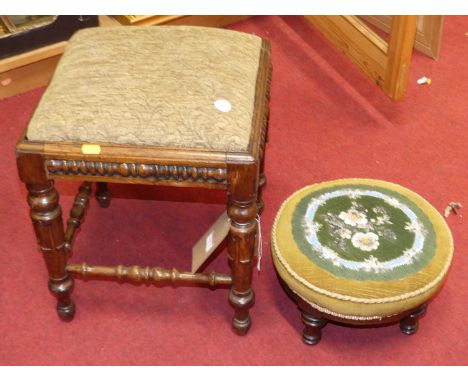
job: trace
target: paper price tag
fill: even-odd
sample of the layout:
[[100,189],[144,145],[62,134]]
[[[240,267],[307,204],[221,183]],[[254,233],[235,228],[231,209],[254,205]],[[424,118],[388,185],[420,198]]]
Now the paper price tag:
[[213,239],[214,231],[213,231],[207,236],[206,241],[206,246],[205,251],[207,252],[211,250],[213,246]]
[[192,273],[196,272],[215,250],[228,234],[230,227],[230,220],[227,215],[227,211],[224,211],[223,213],[195,245],[192,249]]

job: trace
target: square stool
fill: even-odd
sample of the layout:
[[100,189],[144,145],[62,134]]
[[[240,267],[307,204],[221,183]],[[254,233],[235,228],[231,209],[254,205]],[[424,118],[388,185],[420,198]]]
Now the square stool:
[[[49,289],[56,296],[58,315],[65,321],[73,319],[75,308],[70,296],[74,285],[72,275],[108,277],[136,282],[185,281],[216,285],[230,285],[229,301],[234,309],[233,327],[238,334],[245,334],[251,325],[249,310],[254,300],[251,277],[257,237],[257,214],[262,210],[260,191],[265,182],[263,171],[263,156],[268,120],[268,105],[271,68],[269,42],[253,35],[221,29],[179,26],[137,27],[91,28],[80,31],[72,37],[49,85],[16,147],[19,174],[27,189],[32,221],[40,249],[44,256],[49,276]],[[107,182],[220,189],[227,190],[230,227],[228,238],[228,259],[232,274],[182,272],[155,267],[123,266],[111,267],[69,263],[74,235],[84,214],[91,191],[92,181],[97,183],[96,197],[103,208],[110,204]],[[84,180],[75,199],[66,228],[63,224],[58,192],[54,187],[54,179]]]
[[272,229],[271,240],[272,258],[281,284],[299,308],[304,325],[303,340],[306,344],[315,345],[320,341],[322,328],[329,322],[338,322],[351,325],[376,325],[399,322],[401,331],[405,334],[414,334],[418,327],[418,320],[425,312],[427,303],[441,288],[450,266],[453,255],[453,243],[450,230],[438,211],[419,195],[399,185],[374,179],[341,179],[311,185],[297,191],[284,202],[279,211]]

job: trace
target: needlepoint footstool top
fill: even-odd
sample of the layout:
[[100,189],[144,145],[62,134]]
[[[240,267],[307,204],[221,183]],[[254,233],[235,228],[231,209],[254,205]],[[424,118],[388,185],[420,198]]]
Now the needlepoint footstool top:
[[442,217],[430,204],[417,194],[401,186],[383,181],[364,179],[343,179],[308,186],[296,192],[284,202],[276,218],[272,231],[272,254],[275,266],[280,277],[290,289],[315,308],[331,315],[347,319],[368,320],[379,319],[402,313],[418,306],[426,301],[439,289],[451,263],[453,248],[451,233]]
[[41,100],[28,126],[27,137],[29,141],[50,142],[82,142],[164,146],[238,152],[247,152],[252,129],[257,75],[259,71],[259,58],[264,47],[262,39],[250,34],[214,28],[179,26],[162,26],[158,27],[136,27],[90,28],[79,31],[71,38],[52,80]]

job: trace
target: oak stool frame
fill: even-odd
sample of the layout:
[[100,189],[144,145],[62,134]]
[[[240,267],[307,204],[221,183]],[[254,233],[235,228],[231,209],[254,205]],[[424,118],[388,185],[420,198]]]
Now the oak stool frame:
[[[252,288],[252,270],[258,235],[257,216],[263,208],[261,189],[266,183],[263,167],[263,160],[269,113],[269,93],[271,72],[270,53],[270,43],[263,39],[256,84],[252,126],[247,152],[225,152],[206,149],[187,149],[174,147],[142,146],[123,144],[100,144],[100,154],[82,154],[82,142],[29,142],[25,131],[16,146],[17,164],[20,178],[27,188],[31,217],[40,249],[44,257],[49,277],[49,289],[56,298],[58,316],[65,321],[72,321],[76,308],[71,298],[75,276],[98,276],[118,280],[155,283],[165,280],[175,282],[194,282],[211,285],[230,285],[229,301],[234,309],[232,325],[237,334],[244,335],[252,325],[249,311],[254,301],[254,292]],[[112,267],[69,263],[74,237],[85,213],[93,182],[97,183],[96,199],[103,208],[109,206],[110,198],[106,183],[117,183],[188,187],[197,187],[226,190],[228,195],[227,212],[231,222],[228,238],[228,260],[231,270],[230,274],[180,272],[176,269],[168,270],[157,267],[122,266]],[[83,181],[72,207],[66,228],[64,229],[58,191],[54,187],[54,179],[79,180]]]

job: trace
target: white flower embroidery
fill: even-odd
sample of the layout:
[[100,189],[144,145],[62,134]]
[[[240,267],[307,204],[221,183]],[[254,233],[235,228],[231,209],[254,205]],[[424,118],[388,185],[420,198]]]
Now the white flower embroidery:
[[364,260],[362,267],[366,272],[374,271],[374,272],[378,273],[386,270],[384,265],[378,259],[373,256],[368,257],[370,258]]
[[370,230],[371,228],[369,224],[367,223],[365,224],[358,224],[357,227],[358,229],[365,230],[366,232]]
[[402,263],[406,265],[412,264],[415,260],[417,256],[422,252],[420,251],[418,251],[412,248],[410,248],[403,251],[403,257],[402,255],[403,260]]
[[306,232],[310,234],[312,233],[316,234],[322,227],[322,224],[306,219],[304,219],[304,227]]
[[353,189],[349,189],[344,192],[344,195],[346,195],[351,199],[357,199],[361,197],[361,192],[359,190]]
[[379,237],[375,233],[371,232],[366,233],[358,232],[353,235],[351,241],[353,245],[353,246],[363,251],[369,252],[374,250],[378,248],[379,246]]
[[330,248],[325,246],[323,246],[321,250],[321,257],[325,258],[323,259],[328,259],[334,261],[332,262],[339,261],[339,257],[337,253]]
[[331,262],[334,266],[341,267],[343,266],[342,260],[336,252],[330,248],[325,246],[324,245],[321,249],[320,256],[325,259],[331,261]]
[[326,203],[327,200],[325,196],[326,195],[323,195],[319,196],[319,197],[315,199],[318,205],[322,205]]
[[317,198],[315,198],[311,199],[310,206],[314,208],[318,208],[318,207],[323,205],[325,204],[327,200],[324,196],[325,195],[322,195]]
[[387,196],[383,198],[384,201],[391,206],[396,208],[400,208],[401,206],[401,204],[398,199],[391,197],[387,197]]
[[425,231],[424,227],[422,226],[420,222],[416,220],[412,220],[411,222],[407,222],[404,228],[408,231],[416,234],[420,234],[424,235]]
[[349,229],[345,228],[342,228],[337,232],[340,237],[344,239],[351,239],[352,235],[352,233]]
[[403,253],[404,256],[408,257],[412,257],[416,256],[417,252],[412,248],[408,248],[410,249],[406,249]]
[[378,216],[377,215],[375,224],[377,225],[394,224],[389,220],[389,216],[387,215],[381,215],[383,216]]
[[341,219],[347,224],[351,226],[365,226],[368,222],[366,215],[353,208],[351,208],[346,212],[342,211],[341,213],[340,211],[339,218]]
[[339,267],[343,266],[342,265],[342,264],[339,258],[334,258],[331,260],[333,265]]

